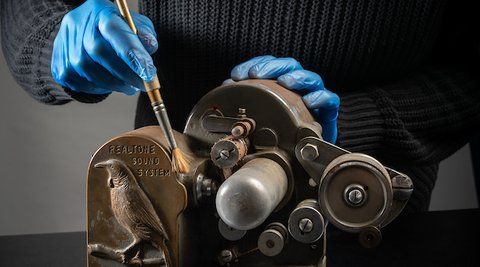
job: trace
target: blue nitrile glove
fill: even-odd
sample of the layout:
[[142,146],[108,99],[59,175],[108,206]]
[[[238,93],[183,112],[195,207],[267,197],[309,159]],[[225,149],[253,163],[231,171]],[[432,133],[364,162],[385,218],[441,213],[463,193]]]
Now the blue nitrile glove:
[[331,143],[335,143],[337,136],[337,118],[340,101],[338,96],[334,93],[326,89],[320,76],[313,72],[303,69],[299,62],[292,58],[276,58],[272,56],[260,56],[251,59],[234,67],[231,73],[231,80],[236,81],[252,78],[265,79],[277,79],[279,84],[291,90],[297,91],[298,93],[303,95],[303,100],[323,129],[322,135],[323,139]]
[[158,47],[153,24],[148,18],[132,11],[132,16],[138,31],[138,36],[134,34],[122,17],[116,5],[109,0],[88,0],[80,6],[71,11],[64,16],[58,33],[54,41],[51,68],[53,78],[61,85],[69,88],[74,91],[95,94],[102,94],[117,91],[130,95],[134,94],[144,87],[142,80],[151,81],[157,72],[150,54],[154,53]]

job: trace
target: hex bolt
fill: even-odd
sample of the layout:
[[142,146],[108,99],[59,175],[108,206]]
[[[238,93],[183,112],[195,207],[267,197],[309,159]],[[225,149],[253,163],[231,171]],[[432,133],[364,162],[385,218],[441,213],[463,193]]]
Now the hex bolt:
[[300,152],[302,159],[309,161],[313,161],[314,160],[319,156],[319,152],[317,146],[313,144],[307,143],[301,148]]
[[310,219],[306,218],[304,218],[300,220],[298,226],[302,234],[303,233],[308,233],[312,231],[313,227],[313,223]]
[[238,117],[243,118],[247,117],[246,116],[246,109],[244,108],[238,108]]

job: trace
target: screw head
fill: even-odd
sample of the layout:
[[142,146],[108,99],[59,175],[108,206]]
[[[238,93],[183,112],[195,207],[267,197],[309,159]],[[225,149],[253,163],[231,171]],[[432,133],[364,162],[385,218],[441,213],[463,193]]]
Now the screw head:
[[238,126],[233,127],[231,131],[232,135],[237,138],[242,136],[243,135],[245,131],[244,131],[243,127],[236,125]]
[[232,261],[233,257],[233,255],[232,251],[228,250],[222,250],[220,254],[220,259],[223,263],[227,263]]
[[227,150],[225,149],[220,151],[220,155],[219,155],[221,159],[225,160],[229,158],[230,154],[231,153]]
[[301,148],[300,152],[302,159],[309,161],[313,161],[314,160],[319,156],[319,152],[317,146],[309,143],[307,143]]
[[353,189],[355,190],[351,190],[348,195],[348,199],[352,204],[357,205],[363,201],[363,195],[361,191],[357,189]]
[[354,184],[349,186],[345,189],[345,193],[344,197],[347,203],[348,204],[352,206],[357,207],[363,204],[367,198],[367,194],[365,190],[361,185]]
[[306,218],[304,218],[300,220],[298,226],[302,234],[303,233],[308,233],[312,231],[313,229],[313,223],[310,219]]

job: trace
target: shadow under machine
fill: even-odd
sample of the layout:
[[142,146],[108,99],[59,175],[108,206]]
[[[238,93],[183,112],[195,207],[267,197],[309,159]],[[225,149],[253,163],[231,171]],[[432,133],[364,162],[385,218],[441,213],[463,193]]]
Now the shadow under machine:
[[174,172],[167,143],[159,126],[150,126],[119,135],[102,145],[93,156],[88,170],[87,203],[88,266],[323,266],[327,263],[325,255],[326,225],[331,224],[341,230],[358,234],[359,242],[366,247],[376,247],[381,241],[381,228],[390,223],[401,211],[411,195],[413,188],[410,177],[384,166],[372,157],[358,153],[352,153],[322,140],[321,135],[322,128],[313,118],[300,97],[272,81],[260,80],[249,80],[216,88],[203,97],[194,108],[190,115],[183,133],[175,132],[175,137],[180,148],[189,155],[190,172],[183,174]]

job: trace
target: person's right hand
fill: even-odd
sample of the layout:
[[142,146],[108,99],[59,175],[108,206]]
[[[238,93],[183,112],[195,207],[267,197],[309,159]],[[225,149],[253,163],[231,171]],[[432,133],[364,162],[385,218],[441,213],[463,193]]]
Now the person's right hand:
[[156,70],[150,55],[157,50],[158,45],[153,24],[148,18],[132,11],[132,16],[138,31],[138,36],[134,34],[122,17],[116,5],[109,0],[87,0],[85,3],[66,14],[63,19],[58,33],[55,39],[52,52],[51,69],[53,77],[59,84],[74,91],[95,94],[103,94],[118,91],[130,95],[134,94],[144,87],[142,79],[148,82],[154,78]]

